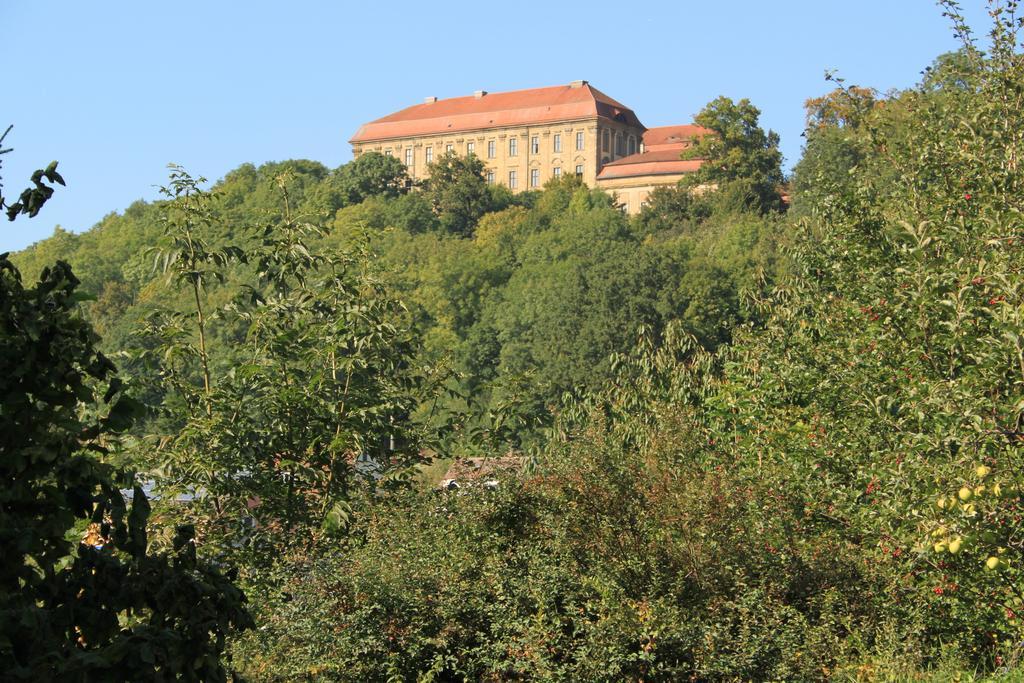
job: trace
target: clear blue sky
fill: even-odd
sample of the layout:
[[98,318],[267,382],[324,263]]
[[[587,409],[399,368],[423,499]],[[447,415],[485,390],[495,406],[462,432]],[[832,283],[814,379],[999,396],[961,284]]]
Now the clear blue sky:
[[[936,55],[957,47],[947,21],[932,0],[799,0],[669,1],[621,3],[522,0],[511,2],[313,2],[309,0],[225,2],[0,0],[0,62],[4,79],[0,124],[14,123],[2,167],[7,194],[22,190],[31,171],[57,158],[67,183],[37,218],[0,226],[0,251],[19,249],[50,234],[56,224],[75,232],[86,230],[111,211],[122,211],[137,198],[153,199],[171,161],[214,180],[242,163],[307,157],[333,167],[350,160],[349,138],[361,124],[433,95],[445,97],[559,84],[582,78],[634,109],[647,127],[689,122],[705,103],[720,95],[749,99],[762,110],[762,124],[779,132],[788,169],[800,156],[804,101],[829,89],[822,72],[833,67],[849,82],[884,89],[910,87]],[[978,34],[988,31],[982,0],[963,1]]]

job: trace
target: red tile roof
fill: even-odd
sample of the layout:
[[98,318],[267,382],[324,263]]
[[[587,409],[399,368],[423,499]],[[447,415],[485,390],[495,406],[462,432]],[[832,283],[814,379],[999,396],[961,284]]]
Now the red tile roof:
[[674,150],[648,151],[635,154],[604,164],[605,168],[613,166],[624,166],[648,162],[658,162],[681,161],[682,150]]
[[712,131],[696,125],[688,124],[647,129],[643,136],[644,152],[624,157],[604,165],[596,178],[600,180],[655,175],[668,175],[695,172],[700,166],[703,160],[697,159],[681,160],[682,151],[689,147],[694,138],[713,133]]
[[525,459],[515,455],[507,454],[502,456],[494,456],[482,458],[473,458],[455,459],[442,479],[441,488],[450,488],[451,481],[461,485],[465,485],[512,475],[522,471]]
[[632,110],[583,81],[580,85],[566,85],[507,92],[451,98],[415,105],[363,125],[351,139],[352,143],[459,132],[466,132],[498,127],[533,125],[598,117],[622,122],[640,128],[644,128]]
[[682,160],[678,151],[645,152],[620,159],[605,165],[597,176],[598,180],[633,177],[651,175],[664,175],[694,172],[699,169],[704,160],[697,159]]
[[666,126],[647,129],[643,136],[643,140],[646,151],[659,151],[669,149],[683,149],[695,138],[710,134],[711,130],[692,124],[683,125]]

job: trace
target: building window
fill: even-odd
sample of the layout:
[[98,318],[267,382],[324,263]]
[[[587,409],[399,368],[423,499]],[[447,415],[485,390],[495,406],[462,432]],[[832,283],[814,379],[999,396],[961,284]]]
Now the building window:
[[560,178],[561,174],[561,168],[559,167],[554,167],[553,170],[553,177],[557,179],[558,178]]
[[509,156],[517,156],[518,150],[518,138],[512,137],[509,141]]
[[508,185],[510,189],[517,189],[517,171],[513,170],[509,171],[508,180]]
[[532,169],[530,173],[530,187],[535,188],[540,186],[540,169]]
[[496,156],[496,143],[493,139],[487,142],[487,157],[490,159],[494,159]]
[[408,167],[412,167],[414,159],[414,150],[411,148],[407,148],[405,151],[405,165]]
[[392,156],[392,150],[390,149],[388,149],[384,151],[384,154],[389,157]]
[[618,156],[624,156],[624,151],[623,137],[620,132],[616,132],[614,140],[615,140],[615,154]]
[[575,166],[575,175],[578,177],[582,177],[584,173],[584,166],[581,164],[579,164]]
[[636,153],[636,138],[631,134],[628,138],[627,148],[627,152],[630,156]]
[[540,145],[539,142],[539,136],[533,136],[531,140],[531,154],[539,154]]
[[427,164],[432,163],[433,159],[433,146],[429,146],[425,148],[425,161]]
[[469,155],[473,155],[475,152],[475,143],[473,142],[467,142],[466,145],[466,150],[467,156]]
[[606,129],[602,131],[602,151],[606,152],[610,150],[610,132]]
[[492,170],[488,170],[486,174],[486,178],[487,184],[493,185],[495,182],[495,172]]
[[584,150],[584,132],[576,132],[576,143],[575,148],[578,152]]
[[555,134],[553,137],[553,151],[557,153],[562,151],[562,143],[560,134]]
[[445,147],[445,153],[447,154],[451,154],[454,150],[454,146],[451,144],[446,144]]

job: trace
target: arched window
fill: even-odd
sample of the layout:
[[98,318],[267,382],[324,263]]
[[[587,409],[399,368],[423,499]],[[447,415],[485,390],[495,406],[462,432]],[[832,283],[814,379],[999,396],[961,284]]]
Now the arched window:
[[636,141],[635,136],[629,134],[627,145],[627,154],[632,155],[636,153]]

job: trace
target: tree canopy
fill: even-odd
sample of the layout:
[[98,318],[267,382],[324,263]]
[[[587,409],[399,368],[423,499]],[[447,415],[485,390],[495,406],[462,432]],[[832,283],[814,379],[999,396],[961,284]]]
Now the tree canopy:
[[[221,570],[197,558],[194,527],[178,526],[170,548],[153,554],[150,548],[150,506],[140,482],[114,463],[123,457],[119,436],[131,427],[144,408],[128,395],[113,363],[95,348],[97,337],[88,323],[75,313],[80,282],[62,260],[43,270],[37,284],[26,289],[18,270],[5,255],[0,255],[0,469],[5,483],[0,493],[0,539],[5,550],[0,565],[0,650],[5,656],[6,676],[13,680],[108,680],[153,679],[224,680],[226,668],[221,658],[228,634],[252,626],[244,595]],[[24,213],[34,215],[51,195],[44,193],[35,200],[25,198]],[[132,490],[128,506],[122,488]]]
[[440,157],[428,167],[429,178],[425,182],[425,195],[440,222],[441,228],[449,233],[464,236],[470,236],[478,220],[486,213],[496,208],[494,197],[485,180],[483,162],[474,155],[462,156],[449,153]]
[[694,120],[696,124],[710,130],[713,134],[700,137],[693,146],[685,151],[685,157],[705,160],[699,170],[686,178],[686,184],[693,188],[714,188],[713,192],[726,204],[766,212],[780,210],[779,189],[784,179],[781,169],[782,155],[778,148],[779,138],[776,133],[762,129],[759,124],[760,111],[745,98],[737,102],[723,96],[714,100],[704,107]]
[[[354,205],[336,189],[341,170],[302,160],[237,168],[211,187],[175,167],[164,199],[109,216],[80,236],[62,233],[0,264],[1,443],[11,485],[0,494],[0,532],[15,551],[0,562],[0,647],[22,678],[223,677],[229,664],[251,680],[957,680],[1020,675],[1024,565],[1024,374],[1021,236],[1024,71],[1014,2],[992,10],[991,48],[943,56],[916,87],[885,93],[831,79],[826,94],[809,100],[805,151],[792,183],[793,210],[781,211],[778,142],[748,100],[715,99],[696,121],[713,131],[691,151],[708,162],[680,187],[659,189],[638,217],[625,216],[607,194],[568,176],[518,196],[487,185],[476,157],[443,156],[424,187],[398,194],[379,184]],[[954,1],[942,3],[959,36],[970,37]],[[42,273],[37,285],[24,287],[15,264]],[[25,623],[37,624],[38,640],[16,639]],[[87,545],[69,552],[91,521]]]
[[396,197],[407,191],[411,182],[403,163],[395,157],[376,152],[368,152],[341,167],[335,172],[332,184],[333,188],[340,196],[341,202],[346,205],[358,204],[368,198],[376,196]]

